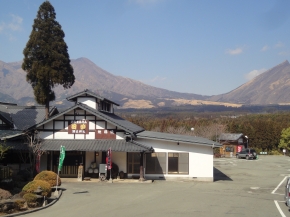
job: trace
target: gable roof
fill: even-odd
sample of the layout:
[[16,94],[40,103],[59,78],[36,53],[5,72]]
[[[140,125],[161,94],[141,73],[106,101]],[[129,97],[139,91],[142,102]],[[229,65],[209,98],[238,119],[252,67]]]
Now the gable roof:
[[240,139],[242,137],[243,137],[245,136],[241,133],[237,134],[233,133],[222,133],[219,138],[219,140],[226,141],[236,141]]
[[116,103],[103,97],[102,97],[99,95],[87,89],[84,90],[84,91],[77,93],[71,96],[66,98],[69,101],[76,101],[77,99],[77,97],[84,96],[90,96],[94,97],[103,101],[106,101],[116,105],[118,106],[120,105]]
[[[45,118],[45,107],[43,106],[19,106],[10,104],[6,105],[4,104],[0,104],[0,118],[6,123],[10,125],[10,127],[16,130],[25,130],[31,127],[44,120]],[[50,114],[54,114],[58,112],[55,106],[50,109]]]
[[137,134],[137,138],[153,139],[166,141],[179,142],[192,144],[209,146],[220,147],[223,145],[221,144],[208,139],[200,137],[183,135],[175,134],[164,133],[158,132],[148,131],[144,131]]
[[77,103],[77,104],[73,106],[68,109],[61,112],[53,116],[48,119],[41,122],[36,125],[35,127],[39,127],[49,122],[54,119],[63,115],[68,112],[73,110],[77,108],[80,108],[88,112],[101,118],[123,130],[131,134],[135,134],[144,130],[143,128],[124,119],[112,113],[101,111],[92,108],[86,105],[81,103]]

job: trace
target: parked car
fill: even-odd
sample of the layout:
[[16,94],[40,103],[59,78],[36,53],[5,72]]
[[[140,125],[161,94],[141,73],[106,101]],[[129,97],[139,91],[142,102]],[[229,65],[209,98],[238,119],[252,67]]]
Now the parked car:
[[247,160],[251,159],[255,159],[257,158],[257,154],[255,150],[256,149],[247,149],[249,148],[245,149],[237,153],[236,154],[236,158],[246,158]]
[[285,188],[285,202],[287,206],[290,206],[290,188],[289,190],[290,186],[290,177],[287,177]]

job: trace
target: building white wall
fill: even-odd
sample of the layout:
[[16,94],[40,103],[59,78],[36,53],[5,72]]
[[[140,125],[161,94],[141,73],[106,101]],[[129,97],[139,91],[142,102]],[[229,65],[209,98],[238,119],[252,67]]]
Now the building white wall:
[[142,139],[138,138],[138,142],[147,146],[154,148],[155,152],[166,152],[168,157],[168,152],[182,152],[189,153],[189,174],[183,175],[185,174],[173,174],[147,175],[145,176],[153,177],[155,176],[160,177],[160,175],[164,176],[166,179],[183,178],[205,181],[213,181],[213,151],[212,147],[207,146],[190,144],[179,142],[179,146],[176,142],[148,139]]
[[96,98],[92,97],[78,97],[77,100],[77,102],[80,102],[92,108],[97,109],[97,107]]
[[125,174],[127,170],[127,153],[125,152],[112,152],[112,162],[113,162],[118,165],[119,169],[119,171],[123,171]]
[[117,132],[116,135],[116,139],[125,139],[125,135],[124,132]]
[[86,160],[85,162],[86,168],[84,168],[86,172],[90,166],[92,162],[94,162],[95,155],[94,157],[95,152],[86,152]]

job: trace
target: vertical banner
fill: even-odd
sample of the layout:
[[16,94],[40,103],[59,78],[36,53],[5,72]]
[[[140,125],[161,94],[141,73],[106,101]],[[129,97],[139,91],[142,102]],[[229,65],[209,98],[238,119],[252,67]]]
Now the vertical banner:
[[109,148],[109,150],[107,152],[107,169],[110,170],[111,170],[112,166],[112,155],[111,148]]
[[36,161],[35,168],[37,173],[41,172],[40,171],[40,158],[41,156],[40,152],[38,152],[36,157]]
[[61,171],[63,164],[63,163],[65,156],[65,146],[61,146],[60,149],[60,155],[59,160],[58,171]]

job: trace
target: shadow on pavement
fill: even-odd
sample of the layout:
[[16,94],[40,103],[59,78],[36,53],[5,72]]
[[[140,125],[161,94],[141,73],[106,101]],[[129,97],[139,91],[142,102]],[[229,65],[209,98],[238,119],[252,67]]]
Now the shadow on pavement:
[[79,194],[86,193],[90,193],[87,191],[83,191],[81,192],[75,192],[72,194]]
[[216,168],[214,166],[214,181],[233,181],[232,179],[222,172]]

